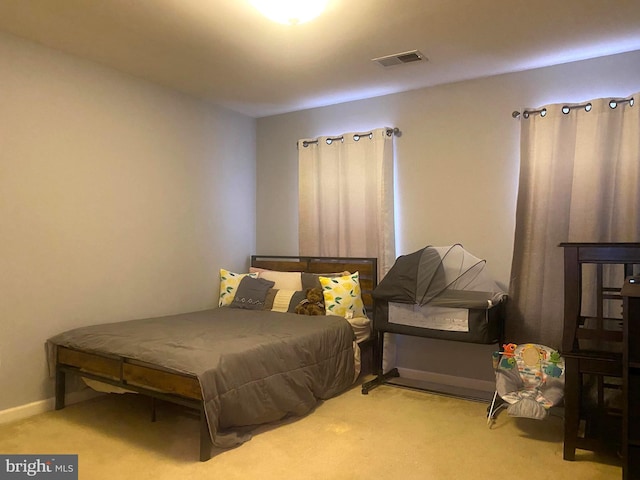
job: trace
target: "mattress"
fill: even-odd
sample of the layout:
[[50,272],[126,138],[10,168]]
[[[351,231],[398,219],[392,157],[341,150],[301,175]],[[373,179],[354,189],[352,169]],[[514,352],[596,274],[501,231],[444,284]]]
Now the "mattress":
[[357,343],[361,343],[367,340],[371,337],[371,324],[370,320],[366,317],[353,317],[347,319],[353,330]]

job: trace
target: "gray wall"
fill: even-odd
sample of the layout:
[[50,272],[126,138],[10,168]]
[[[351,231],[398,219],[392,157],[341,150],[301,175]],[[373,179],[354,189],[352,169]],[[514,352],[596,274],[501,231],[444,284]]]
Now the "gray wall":
[[47,377],[44,344],[47,338],[64,330],[84,325],[203,309],[217,305],[219,267],[246,270],[249,254],[255,250],[255,119],[218,109],[183,95],[73,57],[4,35],[0,37],[0,410],[52,397],[52,381]]
[[[519,121],[511,117],[513,110],[553,103],[574,102],[605,96],[623,96],[640,91],[640,51],[522,72],[433,87],[366,100],[259,119],[257,125],[257,249],[259,253],[294,254],[298,251],[297,234],[297,162],[296,139],[366,130],[381,126],[399,127],[403,135],[396,140],[397,255],[409,253],[429,244],[446,245],[459,242],[475,255],[487,259],[489,270],[504,287],[508,287],[512,252],[519,167]],[[492,379],[490,353],[494,347],[404,337],[398,340],[397,363],[402,367],[470,378]]]

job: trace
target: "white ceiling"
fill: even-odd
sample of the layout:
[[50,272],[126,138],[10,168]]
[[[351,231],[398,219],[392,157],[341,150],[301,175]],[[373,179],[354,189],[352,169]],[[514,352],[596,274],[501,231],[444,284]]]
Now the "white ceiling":
[[[0,30],[107,65],[122,71],[185,92],[248,115],[259,117],[468,79],[550,65],[640,49],[640,0],[332,0],[324,14],[310,23],[294,26],[274,24],[255,11],[246,0],[0,0]],[[370,61],[373,57],[419,49],[430,61],[384,68]]]

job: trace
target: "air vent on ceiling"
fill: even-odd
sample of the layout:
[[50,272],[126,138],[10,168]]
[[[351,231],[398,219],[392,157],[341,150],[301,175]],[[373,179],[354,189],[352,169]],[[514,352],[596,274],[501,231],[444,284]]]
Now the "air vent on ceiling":
[[427,59],[422,53],[417,50],[414,50],[406,52],[390,55],[378,57],[371,60],[385,67],[404,64],[409,63],[420,61],[427,61]]

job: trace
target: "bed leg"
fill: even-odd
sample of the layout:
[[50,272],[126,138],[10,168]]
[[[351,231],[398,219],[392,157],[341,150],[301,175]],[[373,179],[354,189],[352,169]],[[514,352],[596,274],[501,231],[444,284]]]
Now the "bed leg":
[[204,462],[210,459],[211,457],[212,444],[210,436],[209,431],[204,405],[201,406],[200,413],[200,461]]
[[156,398],[152,396],[151,399],[151,422],[156,422]]
[[55,409],[58,410],[63,409],[65,406],[66,375],[66,373],[60,367],[56,367],[55,384]]
[[397,368],[393,368],[393,369],[383,374],[379,375],[374,379],[362,384],[361,391],[362,395],[368,395],[369,391],[383,384],[388,380],[392,378],[396,378],[400,376]]

